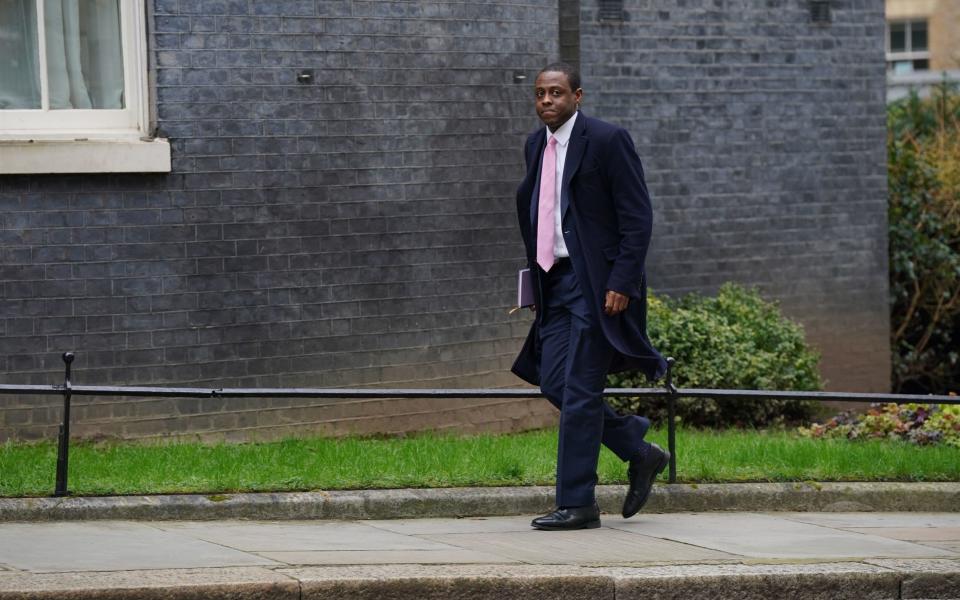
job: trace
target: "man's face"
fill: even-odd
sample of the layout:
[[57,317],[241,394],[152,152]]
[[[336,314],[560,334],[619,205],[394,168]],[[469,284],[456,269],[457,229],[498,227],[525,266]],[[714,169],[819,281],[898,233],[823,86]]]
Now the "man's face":
[[564,124],[575,112],[582,95],[582,89],[572,90],[566,75],[562,72],[546,71],[538,75],[535,84],[536,110],[540,119],[552,132]]

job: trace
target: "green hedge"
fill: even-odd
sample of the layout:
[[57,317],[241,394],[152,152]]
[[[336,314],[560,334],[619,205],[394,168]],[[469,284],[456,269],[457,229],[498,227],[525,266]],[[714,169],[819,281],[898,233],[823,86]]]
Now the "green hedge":
[[[648,300],[648,332],[653,343],[664,355],[675,357],[674,382],[677,387],[778,390],[820,390],[822,384],[816,367],[820,356],[806,345],[801,327],[783,316],[776,305],[762,299],[758,292],[733,284],[724,284],[715,298],[692,294],[676,300],[651,295]],[[761,426],[809,420],[816,412],[817,402],[792,400],[718,401],[707,399],[681,399],[678,403],[678,417],[687,425],[708,427]],[[666,418],[666,401],[631,399],[612,399],[611,403],[621,410],[635,411],[662,423]],[[645,387],[649,384],[642,375],[628,372],[609,376],[608,385],[612,387]]]

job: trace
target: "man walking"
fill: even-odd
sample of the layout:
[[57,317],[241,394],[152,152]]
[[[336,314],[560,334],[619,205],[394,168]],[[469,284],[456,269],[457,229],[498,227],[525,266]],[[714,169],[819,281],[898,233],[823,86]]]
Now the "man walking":
[[657,445],[643,441],[650,422],[644,417],[618,415],[602,398],[607,373],[631,369],[641,371],[651,380],[664,374],[667,363],[651,345],[646,334],[646,287],[644,263],[652,229],[652,211],[639,157],[626,130],[579,113],[582,92],[579,74],[572,66],[556,62],[542,69],[535,82],[536,112],[546,127],[530,135],[525,146],[527,173],[517,192],[518,218],[533,282],[536,318],[512,371],[528,382],[539,385],[545,396],[561,411],[557,463],[556,511],[533,520],[532,527],[551,531],[600,527],[599,510],[595,502],[596,470],[601,442],[628,464],[629,490],[623,506],[623,517],[632,516],[645,504],[656,476],[664,470],[670,456]]

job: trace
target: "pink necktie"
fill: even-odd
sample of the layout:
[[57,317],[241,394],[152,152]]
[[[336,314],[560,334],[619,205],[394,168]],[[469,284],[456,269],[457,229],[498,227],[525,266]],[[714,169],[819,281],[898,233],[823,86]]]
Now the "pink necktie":
[[543,155],[538,204],[537,253],[537,262],[544,271],[549,271],[554,262],[555,216],[556,202],[556,137],[551,137],[544,151]]

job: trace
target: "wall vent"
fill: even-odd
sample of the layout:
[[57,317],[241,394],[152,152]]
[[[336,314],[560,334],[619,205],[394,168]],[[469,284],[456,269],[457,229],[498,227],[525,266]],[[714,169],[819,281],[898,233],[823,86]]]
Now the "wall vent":
[[623,0],[599,0],[598,21],[603,22],[622,22],[624,18]]
[[825,25],[831,23],[832,20],[829,0],[811,0],[810,2],[811,20],[814,24]]

